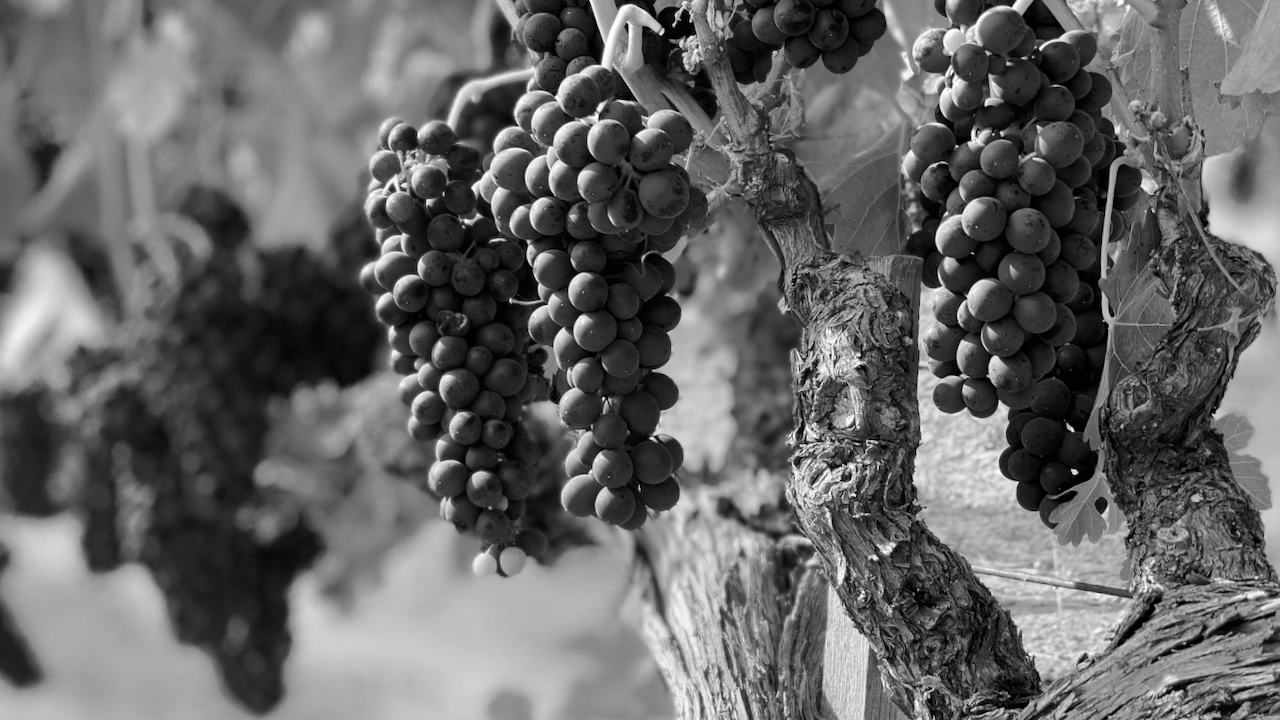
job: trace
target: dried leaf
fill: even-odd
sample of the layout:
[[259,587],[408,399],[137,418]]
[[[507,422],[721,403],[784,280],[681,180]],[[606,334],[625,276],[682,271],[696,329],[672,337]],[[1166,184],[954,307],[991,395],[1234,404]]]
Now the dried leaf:
[[1233,475],[1258,510],[1266,510],[1272,507],[1271,494],[1267,477],[1263,471],[1261,462],[1257,457],[1243,453],[1254,434],[1254,428],[1246,417],[1234,414],[1229,414],[1216,419],[1214,425],[1217,430],[1222,433],[1231,464]]
[[[1217,86],[1241,56],[1243,47],[1258,20],[1259,11],[1246,0],[1190,0],[1183,10],[1180,31],[1182,67],[1190,67],[1190,86],[1196,122],[1207,131],[1207,154],[1216,154],[1230,150],[1256,134],[1267,114],[1265,97],[1256,92],[1224,99]],[[1153,53],[1158,46],[1155,31],[1131,9],[1122,25],[1114,56],[1123,84],[1133,92],[1135,98],[1151,102],[1158,98],[1157,78],[1153,71]],[[1268,43],[1274,43],[1274,36],[1261,38]]]
[[[1114,500],[1103,472],[1099,469],[1089,480],[1068,490],[1073,496],[1054,510],[1050,517],[1051,523],[1056,523],[1055,532],[1059,544],[1077,546],[1086,538],[1093,543],[1098,542],[1104,533],[1113,532],[1121,526],[1123,517]],[[1097,506],[1098,500],[1105,500],[1105,510],[1099,511]]]
[[1274,93],[1280,89],[1280,73],[1275,72],[1280,66],[1280,43],[1275,42],[1280,36],[1280,4],[1271,0],[1265,1],[1252,32],[1247,39],[1238,59],[1221,83],[1221,92],[1226,95],[1245,95],[1252,92]]
[[[902,209],[899,167],[902,147],[906,140],[907,125],[901,122],[884,135],[871,147],[850,157],[847,138],[832,138],[798,141],[793,148],[799,161],[814,177],[822,196],[826,221],[834,226],[832,249],[847,254],[856,252],[868,257],[898,254],[905,239],[905,220]],[[832,158],[851,158],[844,165],[830,165]]]
[[1085,438],[1095,450],[1101,448],[1099,414],[1121,373],[1130,374],[1153,354],[1156,346],[1168,331],[1174,319],[1173,309],[1168,299],[1168,291],[1149,265],[1150,254],[1159,241],[1159,230],[1153,213],[1148,213],[1143,223],[1136,224],[1115,265],[1100,285],[1112,305],[1113,317],[1109,320],[1108,349],[1094,410],[1085,431]]

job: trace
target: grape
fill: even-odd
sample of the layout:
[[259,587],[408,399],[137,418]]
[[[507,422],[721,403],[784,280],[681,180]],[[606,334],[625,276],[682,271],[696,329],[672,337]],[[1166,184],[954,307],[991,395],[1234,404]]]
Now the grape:
[[650,172],[660,169],[670,161],[674,153],[674,143],[671,137],[664,130],[653,128],[646,128],[634,134],[629,152],[628,159],[635,170],[643,172]]
[[1006,357],[993,356],[988,365],[987,377],[998,390],[1009,392],[1018,392],[1030,386],[1033,379],[1033,373],[1031,362],[1025,354],[1018,352]]
[[959,413],[967,408],[963,396],[963,389],[964,379],[959,377],[948,377],[942,379],[935,387],[933,393],[933,400],[936,407],[941,411],[948,414]]
[[918,37],[912,48],[912,57],[916,64],[923,72],[936,73],[944,73],[949,66],[950,62],[943,49],[943,40],[946,30],[942,28],[931,28]]
[[1079,157],[1083,149],[1084,139],[1078,127],[1068,122],[1051,122],[1040,129],[1036,141],[1036,149],[1040,156],[1053,167],[1060,168],[1068,166]]
[[669,136],[673,145],[673,153],[678,154],[684,153],[692,144],[694,137],[694,131],[688,120],[679,112],[672,110],[664,109],[656,112],[650,116],[646,124],[648,129],[662,130]]
[[1053,300],[1046,294],[1042,292],[1034,292],[1017,297],[1013,305],[1013,315],[1019,326],[1029,334],[1037,334],[1049,332],[1058,320],[1057,307]]
[[685,210],[689,202],[689,188],[687,183],[679,173],[671,170],[661,170],[645,175],[638,188],[638,198],[645,211],[659,218],[676,218]]
[[1022,106],[1031,102],[1039,92],[1041,87],[1041,78],[1038,68],[1028,61],[1016,57],[1008,60],[1004,72],[990,77],[992,96],[1009,104]]
[[994,195],[996,187],[995,180],[978,168],[968,172],[961,179],[958,187],[960,199],[967,204],[971,203],[976,199],[982,197],[990,197]]
[[1000,235],[1006,226],[1007,216],[1002,205],[992,197],[979,197],[966,205],[962,217],[964,231],[971,237],[980,242],[991,240]]
[[1037,291],[1044,285],[1046,276],[1045,266],[1039,258],[1034,255],[1020,252],[1011,252],[1001,260],[998,270],[998,274],[1000,281],[1017,295],[1027,295]]
[[575,118],[582,118],[592,114],[603,99],[600,87],[590,76],[583,74],[577,74],[566,77],[557,90],[557,102],[560,108],[568,115]]
[[994,385],[987,378],[969,378],[964,381],[961,390],[963,402],[973,415],[984,417],[995,410],[998,401]]

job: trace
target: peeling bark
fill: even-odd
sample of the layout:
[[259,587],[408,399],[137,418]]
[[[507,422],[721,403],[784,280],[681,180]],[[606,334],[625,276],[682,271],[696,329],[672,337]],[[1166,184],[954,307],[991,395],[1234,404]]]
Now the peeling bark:
[[1110,650],[1099,660],[1085,660],[1075,673],[1057,682],[1019,718],[1123,718],[1127,720],[1158,720],[1181,718],[1232,720],[1280,718],[1280,591],[1274,584],[1217,582],[1207,586],[1184,586],[1142,600],[1118,630]]
[[633,571],[633,611],[639,615],[638,625],[669,687],[679,719],[740,718],[779,720],[822,716],[815,704],[821,697],[825,585],[805,564],[809,548],[793,541],[782,542],[717,514],[711,493],[698,493],[699,497],[682,499],[680,509],[642,534]]
[[821,267],[798,268],[791,284],[791,307],[805,325],[804,339],[792,365],[797,400],[792,479],[788,489],[803,531],[812,541],[851,618],[875,648],[898,705],[920,718],[944,718],[1001,708],[1020,707],[1039,692],[1039,677],[1009,615],[972,573],[966,561],[932,534],[918,519],[912,476],[920,429],[916,394],[915,314],[908,299],[887,278],[853,259],[833,258]]
[[1176,199],[1163,194],[1158,200],[1158,218],[1163,239],[1152,259],[1152,267],[1168,289],[1175,320],[1149,360],[1119,378],[1101,415],[1107,474],[1118,505],[1129,520],[1128,548],[1139,594],[1185,584],[1220,580],[1276,582],[1275,572],[1267,562],[1260,515],[1234,479],[1221,435],[1212,428],[1212,419],[1243,351],[1261,331],[1258,320],[1274,303],[1275,275],[1257,254],[1209,236],[1205,239],[1178,217]]

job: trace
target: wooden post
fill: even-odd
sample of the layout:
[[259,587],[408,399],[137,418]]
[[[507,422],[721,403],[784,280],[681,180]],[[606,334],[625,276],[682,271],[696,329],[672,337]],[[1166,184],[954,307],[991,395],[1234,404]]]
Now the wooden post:
[[847,616],[835,591],[828,586],[827,595],[827,629],[825,637],[823,685],[824,707],[832,720],[908,720],[893,703],[889,694],[884,687],[875,656],[866,639],[856,628]]

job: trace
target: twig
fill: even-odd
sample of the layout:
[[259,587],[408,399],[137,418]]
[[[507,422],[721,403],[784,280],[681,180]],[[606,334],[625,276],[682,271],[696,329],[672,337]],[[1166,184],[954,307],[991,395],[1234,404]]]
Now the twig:
[[709,13],[720,11],[716,0],[694,0],[691,8],[704,68],[708,74],[718,101],[721,113],[721,124],[726,130],[730,143],[745,151],[761,153],[767,150],[768,139],[767,126],[761,114],[742,93],[738,86],[728,59],[721,47],[722,40],[711,25]]
[[510,71],[492,76],[469,81],[460,88],[453,101],[447,120],[448,124],[456,131],[460,122],[462,113],[467,105],[480,99],[484,93],[494,88],[516,81],[526,81],[533,76],[534,70],[529,68]]
[[971,566],[975,574],[993,576],[1062,588],[1078,590],[1125,598],[1132,598],[1132,594],[1128,590],[1090,583],[1061,579],[1018,572],[978,566]]

